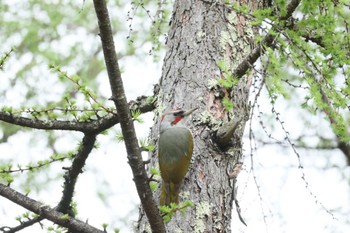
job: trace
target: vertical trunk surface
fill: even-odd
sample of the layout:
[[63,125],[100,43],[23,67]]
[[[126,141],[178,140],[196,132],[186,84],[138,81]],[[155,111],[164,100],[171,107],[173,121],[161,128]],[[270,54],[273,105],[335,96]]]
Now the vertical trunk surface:
[[[158,97],[158,106],[155,123],[151,135],[152,139],[157,143],[159,116],[165,111],[176,108],[188,109],[194,107],[199,107],[187,123],[194,136],[194,152],[189,171],[182,186],[180,194],[180,200],[188,199],[196,206],[187,210],[185,214],[177,213],[166,226],[169,232],[230,232],[231,216],[233,202],[233,180],[231,176],[234,166],[241,157],[242,151],[242,145],[241,141],[246,119],[250,77],[245,74],[232,89],[226,89],[219,85],[214,85],[216,80],[223,79],[223,73],[218,66],[218,62],[223,61],[228,64],[229,70],[233,71],[246,55],[251,51],[253,43],[253,32],[248,23],[248,19],[241,15],[237,15],[232,7],[225,5],[223,1],[175,0],[170,30],[168,34],[167,48],[160,85],[160,93]],[[223,150],[218,147],[213,140],[216,130],[225,122],[242,118],[241,124],[235,132],[230,147]],[[141,209],[140,216],[136,232],[150,232],[145,215]],[[234,108],[230,111],[226,111],[221,103],[224,96],[232,101]],[[156,154],[153,154],[150,166],[158,167]],[[250,8],[255,8],[255,1],[249,1]],[[156,198],[159,198],[159,189],[156,193]],[[248,0],[242,0],[238,3],[244,3]]]

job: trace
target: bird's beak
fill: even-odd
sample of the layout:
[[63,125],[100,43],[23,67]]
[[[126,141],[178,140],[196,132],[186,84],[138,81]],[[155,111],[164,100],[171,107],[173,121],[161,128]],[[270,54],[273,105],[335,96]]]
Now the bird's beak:
[[185,112],[184,114],[183,112],[183,116],[187,116],[191,114],[193,114],[191,113],[198,109],[198,107],[197,107],[195,108],[194,108]]

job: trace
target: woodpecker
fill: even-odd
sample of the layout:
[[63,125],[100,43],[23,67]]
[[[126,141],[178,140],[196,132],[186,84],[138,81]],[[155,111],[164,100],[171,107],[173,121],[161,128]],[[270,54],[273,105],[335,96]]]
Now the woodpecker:
[[170,203],[178,203],[178,198],[181,184],[188,170],[193,151],[193,137],[189,129],[184,124],[184,119],[198,108],[194,108],[188,111],[178,110],[165,113],[161,118],[159,139],[158,140],[158,159],[160,171],[162,179],[162,187],[160,199],[160,205],[170,205]]

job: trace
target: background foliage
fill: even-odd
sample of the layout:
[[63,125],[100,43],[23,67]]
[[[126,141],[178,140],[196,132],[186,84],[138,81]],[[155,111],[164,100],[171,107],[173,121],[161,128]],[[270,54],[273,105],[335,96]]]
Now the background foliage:
[[[277,17],[285,13],[287,1],[274,1],[273,6],[251,13],[249,9],[227,4],[238,12],[253,18],[260,35],[256,39],[257,46],[267,33],[275,36],[273,47],[262,47],[265,54],[256,65],[257,74],[253,83],[251,102],[253,109],[246,135],[245,169],[239,180],[241,205],[245,207],[242,214],[251,221],[256,221],[272,231],[289,227],[300,232],[307,232],[307,228],[290,220],[291,205],[284,207],[278,203],[278,194],[284,179],[299,186],[285,187],[286,192],[296,193],[305,191],[307,195],[300,195],[300,202],[314,203],[310,208],[329,224],[318,230],[339,232],[350,227],[347,217],[349,213],[349,158],[341,146],[349,147],[350,41],[349,34],[349,4],[345,1],[302,1],[293,20],[286,22]],[[41,119],[67,119],[75,121],[86,121],[108,114],[112,109],[102,54],[95,15],[90,1],[0,1],[0,9],[0,57],[1,80],[0,91],[0,109],[13,114]],[[41,131],[20,127],[1,122],[0,141],[1,160],[0,167],[0,180],[25,193],[54,205],[57,201],[52,193],[60,195],[63,172],[62,167],[67,166],[79,143],[81,135],[77,132]],[[164,1],[108,1],[113,28],[116,32],[117,49],[129,99],[145,94],[152,94],[152,83],[157,83],[170,12],[172,3]],[[129,215],[136,216],[136,194],[129,180],[121,178],[126,174],[130,175],[122,150],[114,145],[118,126],[99,136],[99,145],[94,151],[76,190],[88,188],[83,184],[88,184],[101,201],[100,209],[106,208],[112,217],[118,221],[110,220],[105,216],[96,220],[96,225],[101,225],[106,218],[112,227],[131,226]],[[96,196],[77,191],[76,196],[78,216],[88,218],[91,214],[91,205],[85,200]],[[23,220],[31,216],[19,209],[9,212],[8,208],[0,209],[0,216],[9,216],[8,221]],[[114,214],[123,207],[123,199],[135,208],[127,207],[131,212]],[[234,77],[227,75],[224,83],[226,88],[234,84]],[[228,74],[231,68],[229,64],[221,64]],[[120,175],[112,174],[119,163]],[[139,134],[147,135],[147,124]],[[150,125],[152,115],[145,116]],[[133,192],[133,200],[129,201],[129,192]],[[142,78],[151,80],[144,85]],[[228,109],[235,106],[225,102]],[[289,202],[294,197],[288,196],[285,201]],[[302,205],[295,212],[302,212]],[[151,66],[159,71],[150,71]],[[9,222],[0,222],[4,226]],[[337,198],[340,202],[331,201]]]

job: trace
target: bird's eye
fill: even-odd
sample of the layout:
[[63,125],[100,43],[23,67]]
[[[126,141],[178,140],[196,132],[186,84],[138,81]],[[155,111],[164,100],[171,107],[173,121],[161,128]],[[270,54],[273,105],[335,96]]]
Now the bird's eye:
[[176,116],[181,116],[185,113],[184,112],[183,110],[179,110],[181,111],[174,112],[173,115]]

